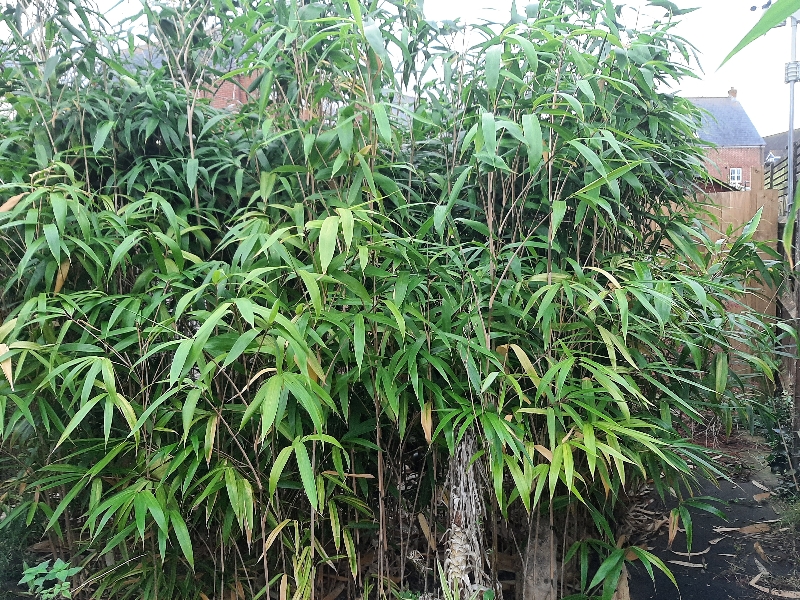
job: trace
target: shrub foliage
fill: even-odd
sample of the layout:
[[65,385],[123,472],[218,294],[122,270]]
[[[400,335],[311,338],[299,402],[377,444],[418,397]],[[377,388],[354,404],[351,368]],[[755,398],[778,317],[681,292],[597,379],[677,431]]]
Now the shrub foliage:
[[[444,482],[465,439],[477,439],[481,495],[492,516],[484,521],[487,546],[497,552],[497,522],[534,527],[538,516],[583,510],[594,536],[559,551],[562,559],[576,558],[581,592],[611,596],[627,553],[616,545],[613,514],[628,490],[645,480],[683,496],[694,473],[717,473],[702,449],[687,441],[687,424],[758,407],[756,391],[773,382],[772,326],[747,311],[730,311],[749,280],[771,281],[776,271],[751,240],[758,217],[739,236],[715,241],[701,223],[694,182],[703,177],[697,110],[687,101],[661,91],[665,83],[689,76],[690,46],[672,34],[670,18],[634,31],[614,7],[598,0],[545,0],[499,25],[429,23],[413,0],[300,2],[280,0],[145,3],[140,15],[114,26],[80,0],[53,0],[53,4],[20,3],[4,12],[2,111],[0,118],[0,363],[0,409],[8,518],[44,522],[52,555],[84,566],[77,592],[115,598],[247,598],[324,596],[339,586],[342,598],[428,584],[408,566],[415,549],[434,571],[456,503]],[[218,110],[209,100],[223,83],[235,85],[240,103]],[[687,496],[676,514],[690,527],[688,506],[703,504]],[[747,364],[752,375],[742,380],[728,365]],[[633,551],[649,565],[659,561],[638,547]],[[592,553],[606,561],[589,573]]]

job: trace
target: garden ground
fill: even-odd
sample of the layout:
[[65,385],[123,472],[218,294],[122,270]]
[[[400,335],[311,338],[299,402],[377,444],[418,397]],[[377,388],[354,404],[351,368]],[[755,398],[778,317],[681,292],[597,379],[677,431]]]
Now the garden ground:
[[693,511],[692,556],[687,556],[686,531],[678,530],[670,548],[668,515],[671,507],[645,494],[631,512],[632,519],[638,519],[639,531],[652,530],[638,543],[644,543],[667,564],[675,576],[679,590],[662,574],[657,572],[654,585],[643,566],[636,561],[630,571],[630,599],[635,600],[731,600],[759,600],[778,597],[800,599],[800,548],[796,535],[800,519],[800,510],[786,499],[794,485],[790,474],[775,474],[770,465],[770,448],[763,438],[736,431],[730,438],[711,437],[701,441],[720,451],[716,458],[727,466],[732,479],[704,483],[699,494],[718,498],[726,520],[704,511]]

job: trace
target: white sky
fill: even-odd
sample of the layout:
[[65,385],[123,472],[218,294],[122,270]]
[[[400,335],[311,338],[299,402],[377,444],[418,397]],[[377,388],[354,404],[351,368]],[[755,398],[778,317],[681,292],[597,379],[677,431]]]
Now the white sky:
[[[761,7],[765,0],[672,0],[681,8],[700,7],[698,11],[679,17],[681,23],[673,32],[684,37],[698,49],[704,73],[699,80],[684,80],[679,93],[686,96],[726,96],[729,89],[734,86],[738,91],[738,98],[762,136],[788,130],[788,85],[784,83],[784,66],[790,55],[790,27],[777,28],[742,51],[721,69],[717,70],[723,59],[763,14]],[[511,0],[425,0],[425,11],[428,18],[436,20],[459,18],[463,21],[474,21],[480,17],[504,22],[510,12]],[[645,4],[640,0],[614,0],[614,4],[625,3],[630,6]],[[520,13],[528,0],[517,0]],[[800,126],[800,111],[796,115],[795,127]],[[751,5],[758,5],[755,12],[750,11]],[[800,98],[800,84],[796,94]],[[665,13],[659,8],[659,17]]]

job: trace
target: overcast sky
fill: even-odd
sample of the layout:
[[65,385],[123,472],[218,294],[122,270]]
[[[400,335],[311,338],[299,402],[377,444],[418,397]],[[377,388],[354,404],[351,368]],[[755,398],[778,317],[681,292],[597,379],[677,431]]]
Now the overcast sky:
[[[722,68],[718,70],[719,65],[727,54],[750,29],[762,14],[761,6],[765,0],[673,0],[680,8],[701,7],[697,11],[680,17],[682,23],[674,30],[698,48],[704,73],[700,73],[701,80],[685,80],[680,89],[681,96],[726,96],[729,89],[734,86],[738,91],[738,97],[762,136],[788,130],[788,85],[784,83],[784,66],[790,55],[790,27],[777,28],[741,52]],[[483,18],[504,21],[510,12],[511,0],[425,0],[425,11],[428,18],[436,20],[460,18],[465,21]],[[641,0],[629,0],[626,4],[633,6],[644,4]],[[520,10],[528,0],[518,0]],[[749,9],[755,4],[759,5],[754,13]],[[800,112],[794,126],[800,126]],[[800,84],[796,94],[800,98]],[[658,15],[663,15],[664,11],[660,9]]]

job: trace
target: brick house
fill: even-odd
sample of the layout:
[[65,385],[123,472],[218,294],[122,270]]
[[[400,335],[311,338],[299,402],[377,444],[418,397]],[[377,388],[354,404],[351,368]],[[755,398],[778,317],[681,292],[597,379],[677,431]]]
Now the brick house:
[[701,128],[698,133],[701,139],[714,145],[709,147],[706,156],[705,167],[712,177],[737,189],[750,189],[753,178],[763,166],[765,141],[759,134],[746,112],[736,97],[736,89],[732,88],[726,97],[693,97],[688,99],[704,111]]

